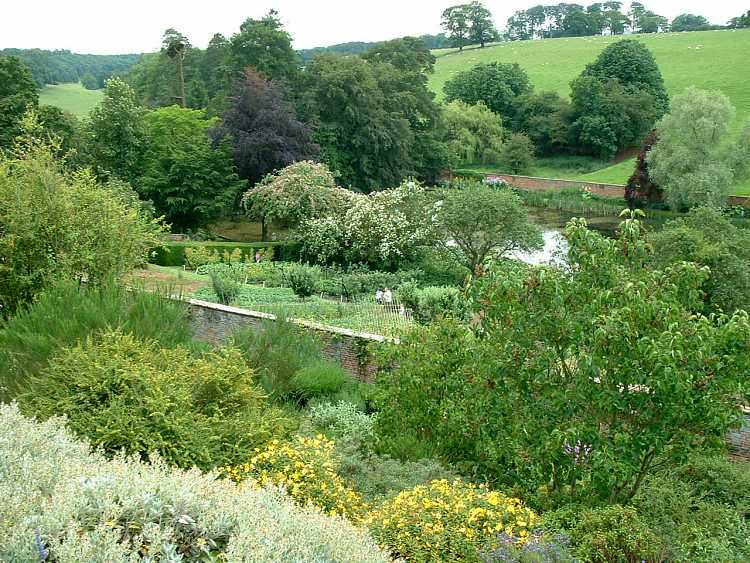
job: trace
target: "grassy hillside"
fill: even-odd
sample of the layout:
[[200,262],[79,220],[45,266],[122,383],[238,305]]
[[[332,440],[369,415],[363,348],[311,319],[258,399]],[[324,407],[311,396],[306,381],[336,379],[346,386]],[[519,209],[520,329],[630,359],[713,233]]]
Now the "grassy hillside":
[[[728,96],[737,109],[737,116],[732,125],[733,134],[737,133],[745,120],[750,116],[750,75],[747,71],[747,63],[750,59],[750,29],[699,32],[637,35],[627,37],[639,39],[652,51],[662,72],[669,94],[673,95],[692,85],[705,89],[719,89]],[[536,90],[552,90],[568,97],[570,82],[608,45],[623,38],[605,37],[587,37],[508,42],[481,49],[470,49],[460,53],[454,50],[434,51],[438,59],[434,75],[430,79],[430,86],[441,98],[443,85],[456,74],[480,62],[517,62],[526,70]],[[584,175],[572,174],[573,178],[624,184],[633,167],[627,162]],[[732,191],[750,194],[750,181]],[[559,177],[571,177],[562,170]]]
[[57,106],[79,117],[85,117],[94,106],[99,103],[103,95],[102,90],[87,90],[79,83],[66,83],[68,84],[50,85],[45,86],[40,92],[40,104]]

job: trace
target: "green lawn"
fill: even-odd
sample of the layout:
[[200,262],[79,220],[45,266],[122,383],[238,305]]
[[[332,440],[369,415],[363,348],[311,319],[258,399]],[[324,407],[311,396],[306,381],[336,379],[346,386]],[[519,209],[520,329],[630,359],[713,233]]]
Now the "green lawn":
[[[699,32],[655,34],[628,36],[644,42],[653,53],[664,77],[667,89],[671,96],[692,85],[705,89],[719,89],[728,96],[737,109],[737,116],[732,125],[732,133],[737,134],[744,121],[750,116],[750,74],[747,70],[747,63],[750,59],[750,29]],[[480,49],[470,49],[460,53],[450,50],[436,51],[438,58],[434,74],[430,79],[430,86],[441,98],[443,85],[458,72],[468,69],[480,62],[517,62],[526,70],[537,91],[552,90],[568,97],[570,82],[608,45],[623,37],[587,37],[508,42]],[[571,178],[611,183],[624,184],[633,170],[627,161],[595,172]],[[750,179],[732,189],[733,193],[750,195]]]
[[99,103],[103,96],[103,90],[87,90],[79,83],[65,83],[67,84],[48,85],[43,88],[40,93],[40,104],[56,106],[79,117],[85,117],[95,105]]

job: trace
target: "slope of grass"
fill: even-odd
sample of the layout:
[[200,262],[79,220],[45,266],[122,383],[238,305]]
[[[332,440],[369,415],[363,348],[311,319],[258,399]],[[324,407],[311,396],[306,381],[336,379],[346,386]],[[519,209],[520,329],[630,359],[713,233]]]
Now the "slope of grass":
[[95,105],[99,103],[103,95],[103,90],[87,90],[79,83],[65,83],[67,84],[48,85],[43,88],[40,93],[40,104],[56,106],[79,117],[85,117]]
[[[750,59],[750,29],[681,33],[653,34],[627,36],[642,41],[653,53],[664,77],[669,94],[673,95],[692,85],[705,89],[718,89],[728,96],[737,109],[737,116],[732,124],[732,134],[737,134],[743,123],[750,115],[750,75],[747,71],[747,63]],[[430,87],[441,97],[445,82],[460,72],[480,62],[517,62],[528,74],[536,91],[551,90],[568,97],[570,83],[606,46],[624,37],[587,37],[508,42],[480,49],[469,49],[461,53],[449,50],[436,51],[438,58],[434,74],[430,79]],[[624,184],[632,171],[632,159],[597,171],[572,178],[611,183]],[[738,194],[750,194],[750,180],[738,184],[732,191]]]

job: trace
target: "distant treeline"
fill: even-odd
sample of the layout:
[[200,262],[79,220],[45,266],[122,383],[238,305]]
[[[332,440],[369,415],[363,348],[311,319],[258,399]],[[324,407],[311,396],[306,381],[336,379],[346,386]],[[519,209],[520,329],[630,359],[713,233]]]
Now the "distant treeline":
[[138,54],[106,55],[76,54],[68,50],[57,50],[53,51],[38,49],[22,49],[8,48],[0,50],[0,56],[14,56],[19,58],[30,68],[35,82],[40,88],[47,84],[67,83],[80,81],[89,89],[103,88],[105,80],[113,74],[126,71],[140,60],[142,55]]
[[[325,53],[330,53],[342,55],[358,55],[370,50],[381,42],[348,42],[330,46],[299,50],[297,51],[303,64],[305,64],[310,61],[317,55]],[[445,34],[441,33],[436,35],[423,35],[418,37],[425,45],[429,49],[438,49],[450,47],[450,43]]]

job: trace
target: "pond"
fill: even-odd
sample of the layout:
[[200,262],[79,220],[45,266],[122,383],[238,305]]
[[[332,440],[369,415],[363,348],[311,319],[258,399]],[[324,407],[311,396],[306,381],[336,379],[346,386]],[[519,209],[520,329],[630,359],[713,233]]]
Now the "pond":
[[[581,215],[564,211],[534,207],[528,209],[530,219],[542,229],[544,241],[544,246],[542,250],[530,253],[520,252],[512,254],[515,258],[531,264],[546,264],[558,262],[567,254],[567,242],[562,234],[565,225],[573,218]],[[622,219],[617,216],[586,216],[589,227],[607,236],[615,236],[617,228]],[[664,222],[664,217],[643,219],[643,221],[648,229],[659,229]]]

